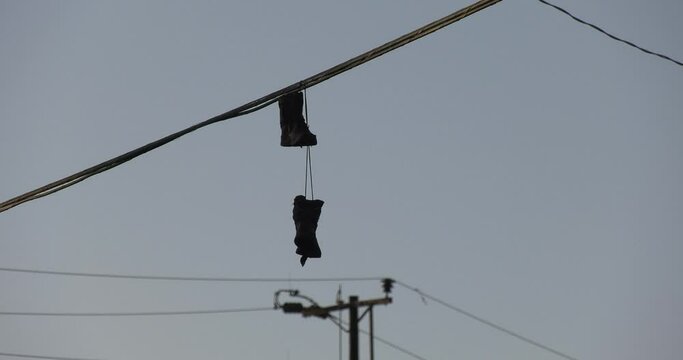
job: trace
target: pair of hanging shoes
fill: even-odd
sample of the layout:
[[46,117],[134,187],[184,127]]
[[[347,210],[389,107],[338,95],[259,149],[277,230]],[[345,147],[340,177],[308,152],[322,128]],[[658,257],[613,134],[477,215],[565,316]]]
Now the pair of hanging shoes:
[[[309,200],[303,195],[299,195],[294,198],[293,219],[295,223],[296,233],[294,241],[296,248],[296,254],[301,256],[300,260],[301,266],[304,266],[308,258],[321,258],[321,251],[316,236],[316,232],[323,204],[323,200]],[[310,131],[303,115],[303,96],[302,91],[282,96],[278,101],[280,112],[281,140],[281,146],[289,147],[317,146],[317,138]]]

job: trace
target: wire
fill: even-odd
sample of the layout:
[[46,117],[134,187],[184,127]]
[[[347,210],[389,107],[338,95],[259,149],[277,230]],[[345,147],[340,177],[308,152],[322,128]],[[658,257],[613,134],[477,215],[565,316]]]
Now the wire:
[[[427,359],[408,350],[398,345],[380,337],[375,334],[373,334],[374,339],[378,340],[382,343],[408,355],[419,360],[427,360]],[[349,331],[348,329],[344,328],[343,324],[347,324],[347,323],[333,315],[328,315],[330,320],[336,325],[338,326],[341,331],[348,333]],[[368,331],[359,328],[358,331],[367,335],[370,333]]]
[[11,357],[25,358],[40,359],[66,360],[95,360],[97,359],[83,358],[64,357],[52,356],[30,355],[26,354],[12,353],[0,352],[0,356]]
[[[396,344],[390,342],[378,336],[373,334],[374,338],[380,342],[393,348],[414,358],[421,360],[427,360],[427,359],[408,350]],[[367,334],[366,330],[359,329],[359,331],[365,334]]]
[[[311,200],[315,200],[313,189],[312,161],[311,154],[311,146],[306,146],[306,156],[305,181],[305,185],[304,198],[307,198],[307,192],[309,181],[310,179],[311,196]],[[304,88],[303,94],[304,100],[304,104],[305,122],[307,126],[311,126],[310,125],[308,110],[308,105],[307,92]]]
[[447,26],[503,0],[480,0],[473,4],[397,38],[355,57],[312,76],[226,112],[128,152],[76,173],[0,203],[0,212],[6,211],[23,203],[43,197],[64,189],[95,175],[120,165],[203,127],[256,111],[273,103],[281,96],[311,87],[374,59]]
[[178,311],[139,312],[0,312],[0,315],[9,316],[42,316],[65,317],[108,317],[131,316],[155,316],[178,315],[218,314],[233,313],[248,312],[271,311],[276,310],[272,307],[256,307],[254,308],[218,309],[212,310],[200,310]]
[[596,25],[587,22],[579,18],[572,14],[568,11],[558,6],[548,2],[544,0],[537,0],[544,4],[554,8],[559,11],[567,15],[576,21],[592,28],[617,41],[621,42],[639,50],[645,53],[656,56],[674,63],[680,66],[683,66],[683,62],[678,61],[668,56],[645,49],[629,41],[620,38],[616,36],[609,33]]
[[[323,278],[245,278],[211,277],[163,276],[133,275],[53,271],[29,269],[7,268],[2,267],[0,271],[63,276],[71,276],[105,278],[144,280],[187,281],[228,282],[332,282],[375,281],[386,279],[386,277],[355,277]],[[399,280],[394,279],[395,283],[418,294],[423,300],[427,298],[463,315],[527,343],[569,360],[578,360],[566,354],[481,317],[420,290]],[[111,313],[42,313],[20,312],[0,312],[0,315],[52,316],[134,316],[157,315],[180,315],[203,314],[270,310],[274,308],[267,308],[236,309],[214,310],[207,310],[172,312]],[[337,318],[330,314],[330,318]]]
[[346,322],[342,320],[341,320],[336,316],[328,314],[328,316],[327,318],[331,321],[337,326],[338,326],[340,330],[346,333],[350,332],[349,331],[349,330],[344,327],[343,324],[346,324]]
[[89,168],[16,197],[6,201],[0,204],[0,212],[3,212],[23,203],[43,197],[54,193],[76,184],[90,177],[113,168],[166,144],[200,128],[214,123],[250,113],[260,109],[273,103],[274,100],[257,106],[251,107],[238,111],[233,110],[217,116],[155,141]]
[[427,298],[440,304],[450,309],[488,326],[507,334],[527,343],[552,353],[558,356],[571,360],[578,360],[578,359],[561,352],[522,335],[516,332],[478,316],[461,308],[455,306],[422,291],[419,289],[398,280],[394,281],[405,288],[415,292],[424,298]]
[[184,281],[222,282],[319,282],[349,282],[378,281],[385,277],[347,277],[293,278],[265,277],[240,278],[234,277],[201,277],[179,276],[157,276],[145,275],[123,274],[95,273],[56,271],[31,269],[27,269],[0,267],[0,271],[9,272],[65,276],[123,279],[146,280]]

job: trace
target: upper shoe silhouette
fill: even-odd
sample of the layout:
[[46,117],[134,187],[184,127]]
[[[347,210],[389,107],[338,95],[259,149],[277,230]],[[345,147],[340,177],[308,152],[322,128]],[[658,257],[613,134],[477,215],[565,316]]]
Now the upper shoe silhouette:
[[278,100],[280,112],[281,140],[281,146],[289,147],[296,146],[312,146],[317,145],[317,140],[316,135],[312,134],[309,129],[302,114],[303,108],[303,94],[300,92],[285,95]]

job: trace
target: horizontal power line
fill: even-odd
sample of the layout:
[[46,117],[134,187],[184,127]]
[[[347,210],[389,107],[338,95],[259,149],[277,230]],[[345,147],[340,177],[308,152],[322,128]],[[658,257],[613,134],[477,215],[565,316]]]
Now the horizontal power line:
[[33,355],[17,353],[0,352],[0,356],[9,357],[22,358],[41,359],[64,360],[96,360],[98,359],[86,358],[81,358],[67,357],[55,356],[37,355]]
[[645,53],[656,56],[671,62],[680,66],[683,66],[683,62],[674,59],[666,55],[648,50],[629,41],[623,39],[612,34],[593,24],[579,18],[568,11],[556,5],[544,0],[538,0],[538,1],[555,9],[563,13],[578,22],[594,29],[614,40],[621,42],[639,50]]
[[451,304],[432,295],[426,293],[417,288],[397,280],[395,282],[399,285],[407,289],[415,292],[422,297],[436,302],[446,307],[481,323],[534,346],[569,360],[579,360],[566,354],[520,334],[517,332],[506,328],[491,321],[485,319],[461,308]]
[[122,279],[143,280],[187,281],[208,282],[353,282],[376,281],[384,279],[386,277],[323,277],[301,278],[271,277],[207,277],[185,276],[159,276],[149,275],[127,274],[95,273],[77,272],[57,271],[30,269],[0,267],[0,271],[7,272],[49,275],[100,278]]
[[239,308],[227,309],[198,310],[178,311],[161,311],[139,312],[0,312],[0,315],[7,316],[36,316],[59,317],[108,317],[131,316],[156,316],[179,315],[191,315],[214,314],[253,312],[272,311],[276,309],[272,306],[268,307]]
[[503,0],[480,0],[475,3],[437,20],[375,48],[312,76],[226,112],[133,150],[69,176],[10,199],[0,204],[0,212],[6,211],[23,203],[49,195],[73,185],[95,175],[113,168],[203,127],[252,112],[274,103],[281,96],[309,88],[363,64],[454,23],[462,19],[497,3]]
[[[0,268],[0,271],[53,275],[139,280],[211,281],[226,282],[320,282],[369,281],[379,281],[387,277],[356,277],[302,278],[278,278],[272,277],[266,278],[200,277],[174,276],[123,275],[118,274],[88,273],[55,271],[9,268]],[[399,280],[395,280],[396,284],[414,292],[424,298],[429,299],[470,318],[529,344],[569,360],[579,360],[564,353],[495,323],[473,313],[451,304],[425,292],[416,287],[407,284]],[[100,313],[62,312],[58,313],[40,312],[0,312],[0,315],[35,316],[137,316],[160,315],[186,315],[209,314],[273,310],[272,306],[259,308],[205,310],[175,311],[143,312],[109,313]]]

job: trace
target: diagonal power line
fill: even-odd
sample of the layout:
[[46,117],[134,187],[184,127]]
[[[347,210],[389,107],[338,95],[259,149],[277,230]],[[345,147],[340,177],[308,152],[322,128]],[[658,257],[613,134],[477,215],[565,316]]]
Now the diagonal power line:
[[618,37],[609,33],[596,25],[583,20],[577,17],[568,11],[558,6],[548,2],[544,0],[538,0],[538,1],[555,9],[563,13],[578,22],[594,29],[614,40],[621,42],[639,50],[645,53],[656,56],[671,62],[680,66],[683,66],[683,62],[674,59],[666,55],[648,50],[637,45],[631,42]]
[[[374,334],[373,333],[373,338],[378,341],[394,349],[418,360],[427,360],[427,359],[403,347],[389,341]],[[329,318],[341,331],[348,333],[350,331],[344,327],[344,324],[348,325],[348,323],[342,320],[335,316],[330,315]],[[369,332],[359,328],[358,331],[369,336]]]
[[37,199],[51,194],[76,184],[90,177],[113,168],[203,127],[256,111],[277,101],[279,97],[311,87],[363,64],[465,18],[503,0],[480,0],[464,8],[357,56],[321,72],[224,113],[157,140],[69,176],[10,199],[0,204],[0,213],[26,202]]
[[543,344],[504,327],[474,314],[461,308],[451,304],[432,295],[426,293],[417,288],[407,284],[398,280],[394,280],[398,285],[415,292],[422,297],[427,298],[461,314],[513,337],[563,358],[570,360],[579,360],[564,353]]
[[24,354],[18,353],[14,353],[0,352],[0,356],[7,357],[24,358],[37,359],[41,359],[64,360],[95,360],[97,359],[86,358],[82,358],[64,357],[56,356],[34,355]]

